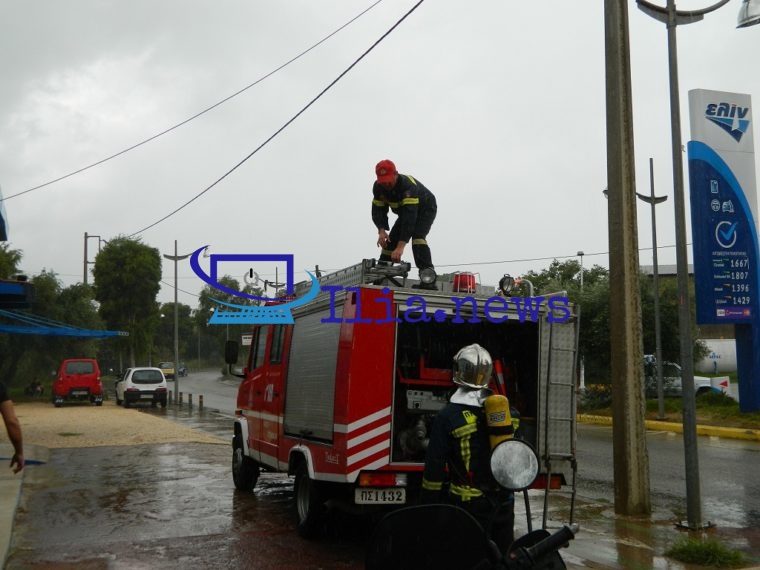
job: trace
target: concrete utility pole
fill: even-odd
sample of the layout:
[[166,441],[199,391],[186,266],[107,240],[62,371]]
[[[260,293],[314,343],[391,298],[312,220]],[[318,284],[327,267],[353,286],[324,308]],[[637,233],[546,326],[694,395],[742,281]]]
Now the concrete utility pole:
[[613,448],[615,513],[633,515],[651,514],[648,453],[645,440],[642,345],[634,163],[633,128],[627,0],[605,0],[605,28],[607,139],[609,262],[610,270],[610,325],[613,416]]

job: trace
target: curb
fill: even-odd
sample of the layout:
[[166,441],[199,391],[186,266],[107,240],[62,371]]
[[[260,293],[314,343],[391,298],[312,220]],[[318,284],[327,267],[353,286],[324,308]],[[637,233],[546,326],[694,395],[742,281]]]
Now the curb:
[[[714,426],[697,425],[696,429],[697,435],[704,436],[755,441],[760,441],[760,430],[741,428],[733,428]],[[683,425],[675,422],[667,422],[656,420],[645,420],[645,424],[647,429],[658,431],[668,431],[678,433],[683,433]],[[598,416],[583,414],[577,414],[577,421],[583,423],[599,425],[612,425],[612,418],[608,416]]]
[[[0,567],[5,567],[5,563],[10,550],[11,541],[16,512],[20,501],[23,482],[30,467],[35,464],[46,463],[49,459],[49,450],[41,446],[33,445],[26,445],[24,451],[27,464],[20,473],[14,474],[8,469],[0,468]],[[12,456],[13,448],[10,444],[2,442],[0,446],[0,457],[4,458]],[[3,460],[0,467],[6,467],[7,463]]]

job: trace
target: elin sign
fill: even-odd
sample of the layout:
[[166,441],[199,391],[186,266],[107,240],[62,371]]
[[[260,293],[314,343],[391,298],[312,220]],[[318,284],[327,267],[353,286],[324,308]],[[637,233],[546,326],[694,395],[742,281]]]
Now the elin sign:
[[758,250],[758,218],[751,100],[749,95],[698,89],[689,92],[691,140],[688,144],[688,155],[697,323],[706,324],[735,324],[737,347],[737,368],[740,379],[740,403],[743,411],[760,410],[760,378],[754,381],[752,371],[760,369],[760,254]]

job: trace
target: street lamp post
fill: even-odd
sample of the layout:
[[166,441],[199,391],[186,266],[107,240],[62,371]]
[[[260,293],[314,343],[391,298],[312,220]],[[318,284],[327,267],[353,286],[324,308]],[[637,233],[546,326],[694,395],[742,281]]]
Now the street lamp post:
[[[687,520],[683,524],[693,531],[710,525],[702,520],[698,454],[697,450],[696,415],[691,324],[688,266],[683,175],[680,104],[678,79],[676,25],[693,23],[702,20],[705,14],[712,12],[726,4],[730,0],[722,0],[702,10],[678,11],[673,0],[668,0],[664,8],[643,0],[637,0],[638,7],[648,15],[666,24],[668,49],[673,175],[676,241],[677,282],[679,305],[679,320],[680,354],[682,373],[683,421],[687,506]],[[739,16],[738,28],[760,23],[760,10],[757,0],[744,0]]]
[[174,242],[174,255],[163,254],[163,257],[174,262],[174,374],[175,390],[174,397],[175,405],[179,405],[179,375],[178,371],[179,363],[178,336],[178,284],[177,261],[188,258],[192,253],[181,256],[177,254],[177,239]]
[[[583,354],[580,357],[579,382],[579,390],[585,390],[585,364]],[[584,251],[577,251],[577,254],[580,258],[580,291],[582,296],[583,290],[583,284],[584,280],[583,271],[583,261]]]
[[650,172],[650,197],[637,192],[637,197],[643,201],[649,203],[651,207],[651,216],[653,251],[653,293],[655,324],[655,359],[658,402],[658,419],[661,420],[665,419],[662,361],[661,338],[661,328],[659,298],[658,265],[658,253],[656,227],[656,205],[661,203],[667,200],[667,196],[655,197],[653,165],[653,159],[649,158]]

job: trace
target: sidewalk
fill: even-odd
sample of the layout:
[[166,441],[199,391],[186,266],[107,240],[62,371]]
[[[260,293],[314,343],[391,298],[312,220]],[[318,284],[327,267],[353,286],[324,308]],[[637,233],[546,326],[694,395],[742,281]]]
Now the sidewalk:
[[50,452],[45,448],[33,445],[24,445],[26,468],[16,475],[7,467],[13,454],[13,447],[8,443],[0,443],[0,560],[4,566],[9,550],[16,510],[19,502],[24,476],[28,468],[34,468],[34,464],[47,462]]

